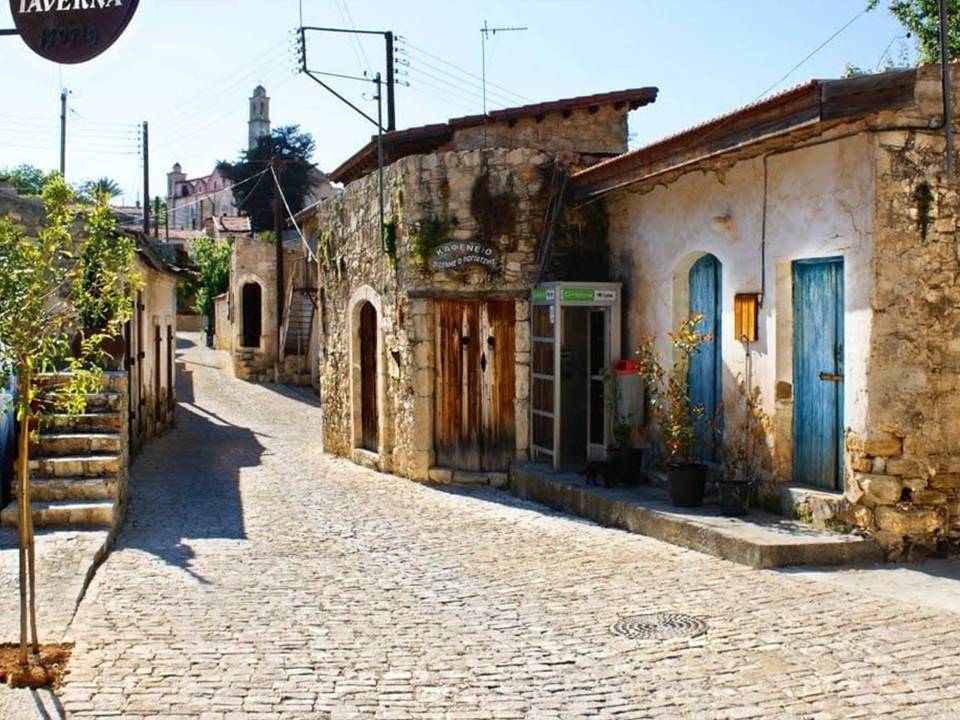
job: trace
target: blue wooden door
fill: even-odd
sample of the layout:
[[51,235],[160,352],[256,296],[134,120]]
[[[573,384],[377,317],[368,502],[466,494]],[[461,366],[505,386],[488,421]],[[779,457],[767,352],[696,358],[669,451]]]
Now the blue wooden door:
[[832,490],[840,489],[843,475],[842,431],[843,427],[843,378],[844,294],[842,257],[814,260],[796,261],[793,265],[793,345],[794,409],[793,429],[794,439],[794,482]]
[[719,421],[718,413],[722,399],[721,364],[721,262],[714,256],[708,254],[698,260],[692,267],[689,273],[690,314],[700,313],[704,317],[698,327],[698,332],[712,334],[712,339],[700,347],[691,360],[688,377],[691,404],[704,406],[704,414],[695,427],[696,444],[695,457],[704,460],[717,460],[718,452],[710,426],[710,421],[715,418]]

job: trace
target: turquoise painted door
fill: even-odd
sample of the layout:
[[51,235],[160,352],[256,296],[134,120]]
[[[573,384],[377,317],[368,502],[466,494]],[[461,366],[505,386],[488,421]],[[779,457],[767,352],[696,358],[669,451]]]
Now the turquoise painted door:
[[714,255],[705,255],[694,264],[689,273],[690,314],[699,313],[704,316],[697,331],[713,335],[711,341],[702,345],[691,359],[688,381],[692,405],[702,405],[704,409],[703,417],[695,425],[696,446],[695,456],[699,459],[712,461],[718,459],[718,451],[712,436],[709,421],[718,415],[722,398],[720,338],[721,334],[721,263]]
[[793,265],[793,344],[794,412],[793,424],[794,444],[794,482],[832,490],[841,489],[843,473],[843,380],[844,294],[842,257],[813,260],[795,261]]

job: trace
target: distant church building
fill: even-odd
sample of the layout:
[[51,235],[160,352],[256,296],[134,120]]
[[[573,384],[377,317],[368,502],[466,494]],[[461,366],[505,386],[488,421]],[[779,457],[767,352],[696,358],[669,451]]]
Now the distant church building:
[[[167,209],[171,229],[188,230],[203,230],[205,221],[213,217],[234,216],[239,215],[231,188],[232,182],[216,169],[206,176],[189,179],[177,162],[168,176]],[[258,85],[249,100],[248,149],[254,149],[260,138],[271,134],[271,125],[269,113],[270,100],[263,86]]]

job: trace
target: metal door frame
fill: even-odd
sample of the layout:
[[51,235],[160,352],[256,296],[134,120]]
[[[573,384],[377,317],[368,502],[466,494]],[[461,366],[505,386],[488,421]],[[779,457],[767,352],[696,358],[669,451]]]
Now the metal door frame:
[[[607,327],[605,352],[608,372],[613,359],[621,354],[621,306],[622,284],[616,283],[562,282],[543,283],[531,291],[531,309],[528,322],[531,326],[531,350],[535,342],[553,342],[553,408],[551,413],[534,409],[532,399],[530,403],[530,451],[552,458],[552,467],[559,470],[561,455],[561,428],[562,414],[560,385],[561,373],[561,348],[563,333],[563,307],[585,307],[591,309],[606,309]],[[533,336],[533,308],[538,306],[552,307],[553,329],[553,339]],[[552,420],[553,450],[536,445],[533,438],[534,416],[548,417]],[[605,429],[604,433],[605,445],[602,449],[602,458],[606,459],[612,420],[612,411],[606,402],[604,406]],[[552,379],[545,375],[534,373],[533,357],[531,353],[530,372],[530,386],[532,394],[535,379]],[[588,455],[591,451],[589,417],[587,441]]]

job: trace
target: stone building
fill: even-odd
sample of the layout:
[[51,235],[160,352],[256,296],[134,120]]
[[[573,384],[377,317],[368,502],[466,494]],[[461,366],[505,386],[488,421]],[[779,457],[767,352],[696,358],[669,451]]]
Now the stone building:
[[[178,230],[201,230],[208,218],[240,215],[231,188],[233,183],[216,168],[208,175],[189,179],[179,162],[175,163],[171,172],[167,174],[167,210],[170,228]],[[269,112],[270,100],[262,86],[258,84],[249,100],[248,149],[255,148],[260,138],[271,134],[271,125]]]
[[627,150],[627,112],[656,99],[656,88],[643,88],[513,108],[390,133],[385,136],[385,228],[381,238],[378,213],[377,143],[374,139],[328,176],[344,185],[342,194],[319,203],[302,219],[305,236],[316,241],[319,272],[318,292],[319,380],[324,417],[324,449],[364,464],[419,479],[503,482],[510,461],[528,456],[530,346],[529,297],[544,268],[539,255],[548,211],[556,205],[566,167],[581,167]]
[[[958,182],[944,173],[944,117],[939,68],[931,66],[864,77],[808,83],[571,176],[573,203],[602,205],[609,222],[611,277],[624,283],[624,347],[634,348],[646,334],[657,333],[663,353],[670,353],[664,334],[692,312],[704,313],[703,329],[717,334],[702,354],[711,371],[698,374],[691,391],[701,401],[723,409],[725,442],[735,433],[745,404],[738,384],[757,389],[770,423],[761,423],[768,495],[779,497],[787,509],[821,524],[855,526],[872,534],[892,555],[954,547],[960,535],[960,292],[957,244]],[[757,310],[757,337],[736,337],[736,316]]]

